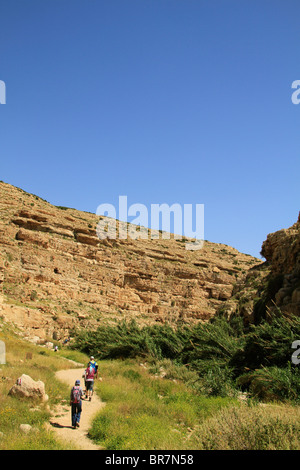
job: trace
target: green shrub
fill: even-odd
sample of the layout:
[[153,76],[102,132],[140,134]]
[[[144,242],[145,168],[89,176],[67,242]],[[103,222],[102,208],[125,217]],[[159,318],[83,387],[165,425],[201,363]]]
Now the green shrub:
[[299,368],[290,365],[286,368],[272,367],[259,369],[239,377],[238,382],[242,385],[248,384],[247,385],[253,396],[265,400],[293,400],[297,401],[300,394],[300,372]]
[[232,369],[227,366],[221,367],[217,364],[213,365],[207,373],[201,377],[201,386],[202,392],[208,395],[224,397],[229,396],[237,396],[237,391],[233,377]]
[[[159,367],[165,368],[165,376],[176,379],[185,370],[181,379],[197,390],[210,395],[233,396],[240,387],[251,392],[256,396],[263,396],[263,392],[258,392],[258,384],[262,384],[268,368],[273,368],[269,373],[279,385],[276,389],[275,385],[272,392],[277,399],[296,398],[297,384],[297,374],[293,375],[293,384],[288,388],[288,373],[286,369],[291,362],[291,343],[300,337],[300,317],[286,317],[278,311],[271,321],[264,321],[245,330],[243,324],[242,318],[235,318],[229,321],[222,317],[216,317],[211,321],[190,326],[181,326],[176,329],[168,325],[157,325],[140,328],[134,321],[130,323],[123,322],[112,326],[100,326],[96,332],[79,332],[73,347],[81,349],[85,353],[92,353],[100,359],[145,357],[152,358],[152,369],[158,373]],[[192,374],[189,379],[187,372]]]
[[197,441],[198,449],[209,450],[299,450],[300,444],[300,426],[299,422],[300,415],[299,410],[292,407],[281,407],[269,405],[268,407],[256,406],[249,407],[245,406],[225,408],[221,410],[214,416],[203,423],[197,430]]
[[280,315],[273,318],[271,322],[265,321],[256,326],[252,326],[251,330],[245,337],[245,341],[243,350],[239,356],[232,357],[231,364],[239,369],[240,372],[244,372],[245,368],[254,370],[263,366],[268,367],[274,366],[285,367],[290,363],[292,350],[291,347],[293,341],[300,338],[300,317],[287,317]]

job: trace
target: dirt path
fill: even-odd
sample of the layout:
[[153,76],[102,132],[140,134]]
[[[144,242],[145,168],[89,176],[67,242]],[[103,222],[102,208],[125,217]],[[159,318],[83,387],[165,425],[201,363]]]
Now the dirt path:
[[[94,416],[104,405],[104,404],[94,392],[91,402],[83,400],[81,420],[80,421],[80,428],[74,430],[71,425],[71,409],[68,402],[67,403],[56,408],[55,415],[51,420],[50,425],[60,439],[68,442],[83,450],[101,450],[101,447],[96,445],[89,439],[87,435],[92,423]],[[83,381],[82,376],[84,372],[84,369],[70,369],[58,371],[55,376],[61,381],[67,383],[71,388],[75,383],[78,378],[83,386]]]

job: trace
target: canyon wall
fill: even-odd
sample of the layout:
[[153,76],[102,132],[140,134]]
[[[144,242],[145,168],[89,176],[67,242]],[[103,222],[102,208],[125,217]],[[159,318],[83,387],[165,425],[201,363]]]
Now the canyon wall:
[[38,197],[8,184],[0,182],[0,289],[2,288],[2,299],[0,315],[26,332],[34,332],[41,337],[66,337],[74,327],[97,328],[101,323],[135,319],[141,325],[157,322],[190,323],[206,320],[213,316],[223,302],[231,298],[235,283],[252,267],[261,263],[257,258],[241,253],[231,247],[206,241],[201,250],[189,251],[185,249],[185,240],[166,239],[150,240],[121,240],[99,239],[95,233],[99,217],[94,214],[63,207],[56,207]]

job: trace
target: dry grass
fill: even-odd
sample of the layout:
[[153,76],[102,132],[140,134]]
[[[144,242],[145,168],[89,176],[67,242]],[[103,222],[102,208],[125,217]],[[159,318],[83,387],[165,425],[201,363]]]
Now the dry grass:
[[208,419],[198,428],[195,436],[198,443],[198,448],[206,450],[300,450],[300,407],[296,407],[289,405],[261,405],[250,406],[244,405],[221,410],[214,416]]

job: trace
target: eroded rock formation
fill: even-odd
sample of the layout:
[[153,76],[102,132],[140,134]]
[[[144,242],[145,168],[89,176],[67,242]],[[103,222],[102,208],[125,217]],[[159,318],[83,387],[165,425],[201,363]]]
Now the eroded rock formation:
[[37,197],[5,183],[0,183],[0,280],[6,300],[0,313],[7,320],[15,323],[18,327],[27,331],[34,330],[40,335],[51,338],[55,334],[60,338],[67,335],[73,327],[96,328],[101,322],[125,319],[134,319],[141,324],[157,322],[194,322],[210,318],[224,301],[231,297],[235,283],[253,266],[259,264],[260,260],[241,253],[229,246],[205,242],[203,249],[196,251],[187,251],[183,241],[173,239],[145,240],[99,240],[96,234],[96,227],[99,219],[96,215],[71,209],[56,207]]
[[288,315],[300,315],[300,213],[298,220],[294,225],[287,229],[283,229],[268,235],[266,241],[263,242],[261,253],[265,258],[266,262],[260,265],[255,266],[249,270],[244,275],[235,286],[231,299],[223,304],[219,311],[229,317],[236,315],[242,316],[246,324],[253,323],[258,323],[261,319],[269,317],[271,319],[273,315],[282,312]]

